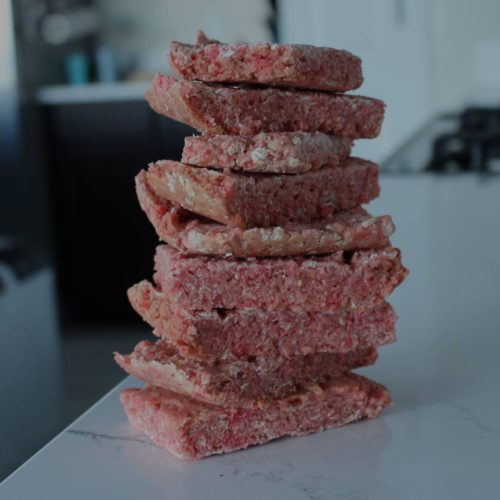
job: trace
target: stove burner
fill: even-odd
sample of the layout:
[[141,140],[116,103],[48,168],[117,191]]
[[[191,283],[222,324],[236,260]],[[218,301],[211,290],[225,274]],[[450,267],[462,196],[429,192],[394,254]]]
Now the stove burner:
[[438,136],[434,142],[432,159],[425,170],[437,172],[462,171],[481,171],[486,172],[492,170],[495,160],[500,160],[500,108],[468,108],[459,117],[459,129],[453,133],[449,133]]

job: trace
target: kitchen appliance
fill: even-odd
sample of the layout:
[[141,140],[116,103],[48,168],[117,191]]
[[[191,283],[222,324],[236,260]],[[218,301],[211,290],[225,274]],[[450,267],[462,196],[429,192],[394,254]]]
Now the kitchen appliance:
[[458,125],[453,131],[439,135],[434,141],[433,154],[427,169],[431,171],[442,172],[448,169],[456,169],[463,171],[500,172],[500,108],[471,108],[464,110],[458,117]]
[[500,107],[493,105],[488,107],[467,107],[462,111],[440,115],[425,125],[412,137],[392,154],[381,166],[384,173],[403,174],[429,172],[446,174],[465,173],[469,172],[493,176],[500,173]]
[[25,90],[20,81],[15,42],[14,19],[10,0],[0,0],[0,156],[2,160],[0,166],[0,381],[0,399],[2,407],[0,414],[0,478],[10,472],[43,445],[60,427],[60,390],[57,310],[54,299],[53,271],[50,266],[46,217],[46,198],[40,163],[25,153],[38,153],[36,141],[26,142],[32,135],[31,111]]

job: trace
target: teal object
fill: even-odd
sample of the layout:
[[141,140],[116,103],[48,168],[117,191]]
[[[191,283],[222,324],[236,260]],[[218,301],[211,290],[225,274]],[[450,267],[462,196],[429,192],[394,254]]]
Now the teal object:
[[70,85],[80,85],[89,83],[90,77],[89,58],[84,52],[75,52],[68,55],[65,61],[65,65],[67,81]]

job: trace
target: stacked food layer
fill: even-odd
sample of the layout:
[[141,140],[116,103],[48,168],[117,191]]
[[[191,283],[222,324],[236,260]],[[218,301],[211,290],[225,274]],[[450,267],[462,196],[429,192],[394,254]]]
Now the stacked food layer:
[[395,341],[396,315],[386,299],[407,275],[398,251],[388,241],[395,228],[389,216],[373,217],[361,207],[379,195],[378,167],[371,162],[350,156],[353,139],[377,137],[383,122],[384,104],[376,99],[342,94],[362,85],[361,59],[345,51],[301,45],[253,44],[225,44],[200,36],[195,46],[172,42],[169,62],[179,78],[158,75],[146,97],[154,111],[197,128],[202,135],[186,138],[182,162],[161,160],[136,176],[138,201],[164,244],[156,248],[154,282],[142,281],[127,292],[133,308],[153,327],[157,342],[141,341],[130,355],[115,354],[118,365],[148,384],[145,388],[124,390],[120,398],[132,425],[149,435],[157,444],[182,458],[196,458],[240,449],[286,435],[302,435],[377,416],[390,401],[386,388],[350,371],[376,362],[378,347]]

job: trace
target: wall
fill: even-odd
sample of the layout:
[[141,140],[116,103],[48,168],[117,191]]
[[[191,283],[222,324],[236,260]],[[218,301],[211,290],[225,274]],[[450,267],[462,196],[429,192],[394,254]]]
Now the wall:
[[266,24],[270,11],[267,0],[253,0],[249,2],[240,0],[150,0],[139,2],[135,0],[96,0],[103,13],[105,24],[105,32],[102,38],[102,42],[133,59],[139,69],[152,72],[166,69],[166,48],[169,41],[173,39],[188,42],[193,42],[199,29],[205,30],[208,36],[226,41],[248,41],[269,40],[271,35]]
[[429,118],[431,113],[429,94],[428,59],[428,43],[425,29],[427,17],[425,2],[419,0],[312,0],[306,3],[299,0],[280,0],[279,5],[281,14],[280,23],[281,40],[289,42],[309,43],[347,49],[362,57],[365,81],[359,93],[383,99],[387,104],[386,117],[381,135],[376,141],[357,141],[355,153],[380,161],[391,153],[395,147],[406,139]]
[[357,153],[381,161],[431,117],[445,111],[456,111],[469,104],[479,102],[491,105],[500,100],[500,0],[355,0],[279,0],[281,37],[284,41],[308,43],[345,48],[363,57],[365,81],[360,93],[383,98],[388,106],[383,131],[378,141],[357,142]]
[[472,100],[500,100],[500,94],[500,4],[499,0],[428,0],[430,7],[430,33],[433,50],[431,56],[431,91],[435,110],[444,111],[457,108]]

